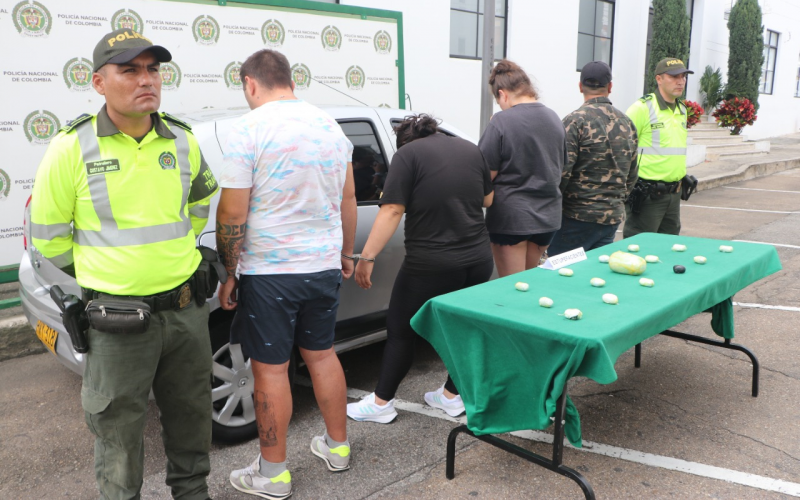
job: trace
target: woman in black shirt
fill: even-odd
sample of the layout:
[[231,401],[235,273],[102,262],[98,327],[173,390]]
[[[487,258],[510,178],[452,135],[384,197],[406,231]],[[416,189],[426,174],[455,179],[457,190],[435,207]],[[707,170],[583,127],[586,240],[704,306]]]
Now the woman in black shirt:
[[[412,364],[416,335],[409,322],[427,300],[437,296],[486,282],[493,272],[492,256],[482,208],[492,205],[493,189],[488,168],[479,149],[469,141],[439,133],[437,121],[425,114],[406,118],[396,129],[398,150],[393,158],[387,175],[379,211],[355,271],[355,279],[361,288],[370,289],[374,260],[395,232],[405,214],[405,242],[406,256],[394,284],[387,316],[387,340],[378,384],[375,391],[360,402],[348,404],[347,415],[356,420],[389,423],[397,416],[393,403],[396,391]],[[464,413],[464,405],[450,377],[439,390],[425,394],[425,402],[454,416]]]
[[490,88],[502,111],[494,115],[479,142],[479,146],[491,171],[496,195],[495,202],[487,212],[486,220],[498,273],[502,277],[536,267],[561,224],[562,196],[559,186],[566,155],[565,128],[556,113],[538,102],[538,94],[523,69],[512,61],[502,60],[493,68],[489,81]]

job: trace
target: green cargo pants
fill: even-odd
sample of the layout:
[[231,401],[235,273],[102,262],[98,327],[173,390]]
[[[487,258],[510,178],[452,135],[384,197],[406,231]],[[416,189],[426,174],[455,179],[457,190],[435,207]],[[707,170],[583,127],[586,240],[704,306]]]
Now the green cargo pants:
[[648,232],[679,235],[681,229],[680,216],[680,193],[665,194],[655,199],[649,197],[644,201],[640,214],[632,214],[630,205],[625,204],[626,218],[623,230],[623,237],[627,238],[643,232]]
[[95,437],[95,468],[97,484],[103,499],[139,499],[143,478],[143,438],[149,394],[152,387],[160,413],[162,436],[167,458],[166,483],[170,486],[174,499],[209,499],[206,478],[210,471],[209,452],[211,437],[211,350],[208,328],[209,306],[198,307],[193,300],[184,310],[159,312],[151,316],[150,328],[143,334],[110,334],[92,330],[88,332],[89,345],[81,395],[87,425]]

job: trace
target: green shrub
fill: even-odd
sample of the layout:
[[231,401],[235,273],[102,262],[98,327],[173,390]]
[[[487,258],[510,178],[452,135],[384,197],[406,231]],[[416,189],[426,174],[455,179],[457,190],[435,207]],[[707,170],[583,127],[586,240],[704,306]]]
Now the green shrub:
[[757,0],[738,0],[732,9],[728,20],[729,36],[729,51],[726,98],[737,97],[747,98],[753,105],[757,112],[761,73],[764,60],[763,52],[764,48],[762,18],[762,12]]
[[654,15],[653,20],[653,37],[651,45],[650,63],[646,73],[647,93],[655,92],[657,86],[654,73],[655,67],[660,60],[669,57],[677,58],[687,63],[689,55],[690,23],[686,11],[686,0],[653,0]]
[[718,68],[714,69],[710,66],[706,66],[705,70],[699,81],[702,106],[709,115],[724,98],[725,94],[725,89],[722,80],[721,70]]

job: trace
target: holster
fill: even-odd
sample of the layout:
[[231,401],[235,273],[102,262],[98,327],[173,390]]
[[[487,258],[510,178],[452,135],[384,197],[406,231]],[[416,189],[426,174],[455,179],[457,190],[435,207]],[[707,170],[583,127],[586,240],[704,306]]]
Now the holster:
[[91,301],[86,308],[86,312],[89,323],[93,329],[106,333],[119,334],[142,334],[149,329],[151,314],[151,309],[146,303],[139,301],[108,298],[99,298]]
[[685,201],[689,200],[690,196],[697,190],[698,180],[697,178],[691,175],[686,175],[681,181],[681,200]]
[[198,306],[205,304],[206,300],[214,295],[220,282],[227,283],[227,273],[225,267],[221,262],[216,251],[208,247],[202,246],[198,246],[197,248],[201,255],[201,261],[194,275],[195,283],[195,299]]
[[631,206],[631,210],[633,214],[637,214],[641,213],[642,207],[644,202],[650,194],[650,186],[638,179],[632,191],[628,196],[626,203]]
[[58,285],[50,288],[50,296],[62,312],[61,311],[62,322],[69,336],[75,351],[79,353],[84,353],[88,352],[89,348],[88,340],[86,336],[86,332],[90,326],[86,314],[84,302],[76,296],[71,294],[64,294]]

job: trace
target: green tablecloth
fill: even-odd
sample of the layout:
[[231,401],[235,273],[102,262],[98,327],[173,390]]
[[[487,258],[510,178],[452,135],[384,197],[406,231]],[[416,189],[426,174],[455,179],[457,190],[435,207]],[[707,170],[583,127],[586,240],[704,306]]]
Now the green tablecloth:
[[[569,266],[574,272],[573,277],[562,277],[555,271],[537,268],[432,299],[414,316],[411,323],[416,332],[430,342],[441,356],[465,403],[469,429],[477,435],[548,428],[566,381],[573,376],[584,376],[604,385],[617,380],[614,364],[620,354],[646,339],[674,326],[687,318],[716,306],[715,331],[732,336],[733,315],[730,299],[739,290],[782,269],[774,246],[678,236],[644,233],[587,253],[588,260]],[[607,264],[599,263],[598,256],[620,250],[627,251],[627,245],[636,243],[640,246],[639,256],[657,255],[661,263],[649,263],[642,277],[613,273]],[[566,434],[572,445],[580,446],[581,438],[579,415],[568,399]],[[566,320],[563,314],[567,308],[579,308],[584,317],[577,321]],[[619,305],[604,304],[600,298],[604,293],[613,293],[619,297]],[[554,300],[552,309],[539,307],[538,301],[543,295]],[[604,278],[606,285],[600,289],[589,285],[592,277]],[[641,277],[653,279],[656,285],[649,289],[638,284]],[[531,288],[526,292],[517,291],[513,285],[520,281],[528,283]],[[696,255],[706,256],[708,262],[704,266],[692,262]],[[735,247],[733,253],[721,253],[718,247],[723,244]],[[687,245],[686,252],[672,252],[674,243]],[[686,274],[673,274],[675,264],[686,266]]]

